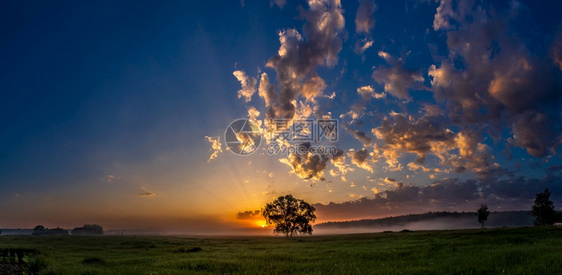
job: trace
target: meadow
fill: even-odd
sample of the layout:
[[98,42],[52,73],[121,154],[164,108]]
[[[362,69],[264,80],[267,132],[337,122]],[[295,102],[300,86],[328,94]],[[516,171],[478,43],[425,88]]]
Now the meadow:
[[[562,228],[553,227],[531,228],[511,228],[472,230],[394,232],[362,234],[297,237],[288,239],[284,237],[245,237],[129,236],[0,236],[0,264],[4,269],[16,266],[22,261],[27,273],[48,274],[290,274],[470,274],[498,273],[521,274],[562,274]],[[12,257],[19,250],[24,256]]]

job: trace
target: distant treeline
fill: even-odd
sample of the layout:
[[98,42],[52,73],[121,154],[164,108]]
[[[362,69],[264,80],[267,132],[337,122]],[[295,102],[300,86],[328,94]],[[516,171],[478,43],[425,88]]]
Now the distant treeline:
[[54,229],[49,229],[45,228],[42,226],[36,226],[33,231],[32,235],[36,236],[45,235],[69,235],[68,230],[63,229],[58,227]]
[[[443,223],[445,227],[447,223],[451,223],[451,228],[470,227],[478,227],[479,223],[474,212],[430,212],[421,214],[412,214],[375,219],[369,219],[348,221],[336,222],[326,222],[315,225],[315,228],[355,228],[353,227],[371,228],[404,227],[416,223],[424,222],[429,224],[433,222]],[[530,211],[506,211],[504,212],[491,212],[488,218],[486,225],[490,227],[511,227],[532,226],[534,219]]]
[[72,235],[99,235],[103,234],[103,228],[100,226],[95,224],[91,225],[87,224],[82,227],[79,227],[75,228],[71,231]]
[[48,229],[41,225],[36,226],[34,229],[1,229],[0,234],[7,235],[28,235],[41,236],[48,235],[53,236],[70,235],[99,235],[103,234],[103,229],[101,226],[94,224],[87,224],[82,227],[77,227],[71,230],[63,229],[59,227],[52,229]]

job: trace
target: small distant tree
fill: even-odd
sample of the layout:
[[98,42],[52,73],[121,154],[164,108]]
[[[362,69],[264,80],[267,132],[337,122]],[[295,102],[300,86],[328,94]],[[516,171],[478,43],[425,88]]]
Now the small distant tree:
[[42,225],[38,225],[34,227],[32,234],[33,235],[37,236],[38,235],[44,235],[47,229],[43,226]]
[[481,205],[481,207],[477,210],[478,222],[481,223],[482,227],[483,229],[484,227],[484,222],[487,221],[488,216],[490,212],[489,213],[487,205]]
[[290,195],[282,196],[272,202],[267,204],[263,212],[263,216],[269,226],[275,224],[274,233],[281,234],[285,234],[286,237],[292,237],[293,233],[306,234],[312,234],[312,226],[310,223],[315,221],[316,217],[315,212],[315,208],[303,200],[294,198],[291,194]]
[[40,225],[36,225],[38,226],[34,227],[33,231],[40,232],[40,231],[44,231],[46,230],[44,226]]
[[537,226],[552,225],[554,222],[555,214],[553,202],[549,199],[551,194],[551,193],[547,188],[542,192],[537,194],[532,209],[532,214],[535,218],[534,224]]

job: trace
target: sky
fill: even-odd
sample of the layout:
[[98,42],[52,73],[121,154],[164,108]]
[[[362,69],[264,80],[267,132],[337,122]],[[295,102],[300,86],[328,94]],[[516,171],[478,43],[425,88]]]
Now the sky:
[[[259,208],[287,193],[315,205],[319,222],[374,218],[432,211],[475,211],[484,203],[493,211],[530,210],[535,194],[549,188],[557,211],[562,207],[562,19],[559,14],[562,4],[556,1],[390,1],[284,0],[266,1],[234,0],[230,1],[97,1],[89,3],[70,1],[1,1],[0,11],[0,228],[30,228],[38,226],[71,228],[96,222],[106,229],[146,230],[191,233],[263,232]],[[327,121],[336,125],[334,135],[321,137],[320,124]],[[300,134],[312,136],[311,140],[295,138]],[[228,126],[238,118],[247,123]]]

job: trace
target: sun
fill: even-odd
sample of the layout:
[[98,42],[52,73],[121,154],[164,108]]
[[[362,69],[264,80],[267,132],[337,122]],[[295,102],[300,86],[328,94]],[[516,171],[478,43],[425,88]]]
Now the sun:
[[258,220],[260,221],[255,221],[255,225],[260,228],[265,228],[267,226],[266,221],[262,220]]

